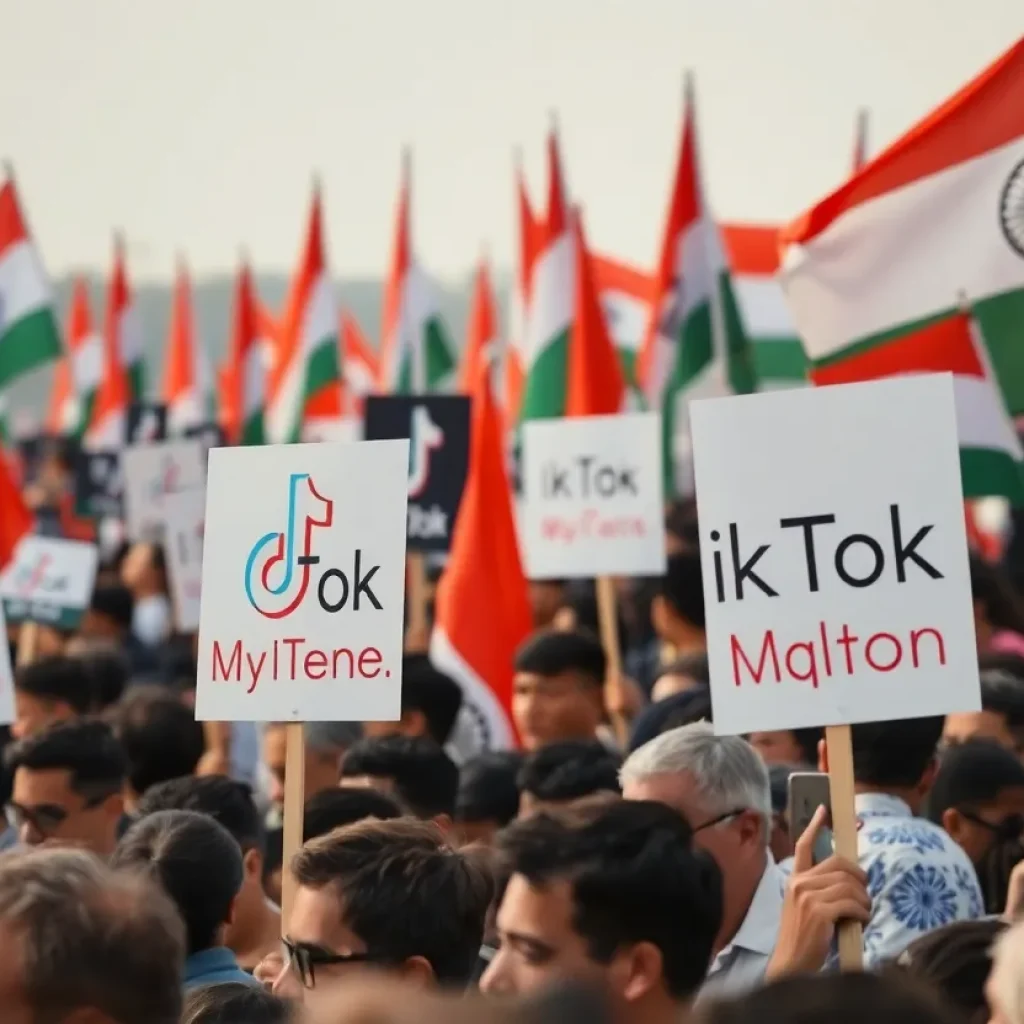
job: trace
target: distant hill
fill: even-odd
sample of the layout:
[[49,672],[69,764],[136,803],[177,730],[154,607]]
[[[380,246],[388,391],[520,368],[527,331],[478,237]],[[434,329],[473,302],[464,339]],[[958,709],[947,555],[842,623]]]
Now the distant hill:
[[[198,330],[215,365],[223,358],[229,335],[234,277],[218,276],[193,280],[193,300]],[[141,284],[134,289],[143,328],[149,390],[155,391],[160,385],[172,288],[167,284]],[[383,281],[363,279],[338,282],[338,299],[356,318],[373,344],[378,346],[383,295]],[[7,395],[16,423],[38,422],[45,413],[52,371],[48,368],[18,382]],[[456,346],[460,349],[464,343],[471,283],[468,279],[462,287],[439,286],[440,309]],[[270,309],[281,309],[289,281],[284,275],[256,275],[256,283],[262,300]],[[93,315],[101,323],[105,303],[104,282],[97,276],[88,276]],[[69,304],[72,278],[66,277],[55,281],[58,307],[63,317]],[[498,301],[504,310],[507,290],[503,281],[497,281]]]

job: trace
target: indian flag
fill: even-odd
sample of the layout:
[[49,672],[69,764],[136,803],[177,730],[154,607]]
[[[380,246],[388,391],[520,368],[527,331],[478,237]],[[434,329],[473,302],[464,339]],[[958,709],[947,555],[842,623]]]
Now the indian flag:
[[590,258],[601,305],[610,335],[617,351],[628,386],[634,390],[637,385],[637,360],[642,347],[653,304],[654,278],[650,273],[610,257],[592,253]]
[[115,239],[114,265],[109,287],[105,326],[105,331],[116,350],[118,359],[127,376],[130,399],[141,400],[145,392],[145,372],[141,323],[127,275],[124,240],[120,234]]
[[18,377],[60,357],[62,349],[49,281],[22,214],[14,182],[10,176],[0,189],[0,391],[10,385]]
[[169,434],[179,435],[211,421],[214,410],[214,395],[212,375],[205,350],[198,335],[193,309],[190,279],[184,262],[179,261],[174,286],[164,377],[163,399],[167,407]]
[[344,413],[362,421],[366,397],[376,391],[380,370],[378,357],[353,314],[342,310],[340,328],[345,391]]
[[733,292],[749,343],[753,369],[760,389],[801,386],[807,382],[807,360],[784,295],[780,278],[779,229],[777,225],[747,224],[721,224],[720,229],[732,275]]
[[456,357],[439,311],[436,287],[418,263],[413,250],[410,222],[411,188],[411,158],[405,154],[391,267],[385,291],[382,329],[381,390],[391,393],[419,393],[444,390],[452,384],[456,366]]
[[247,261],[243,261],[236,281],[232,330],[229,346],[229,360],[225,369],[225,380],[230,393],[227,405],[231,411],[232,442],[244,445],[263,444],[266,440],[264,417],[267,381],[266,343],[262,337],[251,271]]
[[973,319],[967,312],[959,312],[914,331],[873,346],[851,352],[848,357],[816,368],[811,373],[816,386],[868,380],[910,373],[949,372],[953,374],[963,490],[966,498],[1004,496],[1016,504],[1024,504],[1024,453],[991,371]]
[[91,413],[103,374],[103,338],[93,319],[90,307],[87,284],[83,278],[76,277],[73,284],[71,302],[68,314],[66,335],[71,384],[77,408],[77,421],[68,429],[78,435],[83,433],[91,418]]
[[292,281],[281,325],[280,357],[274,365],[267,415],[267,431],[270,442],[291,443],[300,441],[307,403],[326,388],[341,381],[340,350],[338,339],[339,316],[332,283],[327,269],[323,233],[320,191],[318,186],[314,192],[306,241],[300,264]]
[[782,232],[785,246],[783,282],[797,328],[816,372],[874,350],[955,314],[962,305],[971,309],[1011,414],[1024,414],[1024,38],[964,88],[861,169],[850,180]]

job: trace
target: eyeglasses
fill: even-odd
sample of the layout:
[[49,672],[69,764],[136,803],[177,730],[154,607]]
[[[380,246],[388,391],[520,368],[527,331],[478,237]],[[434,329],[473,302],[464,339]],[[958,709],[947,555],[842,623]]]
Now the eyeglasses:
[[1024,814],[1012,814],[998,822],[989,822],[975,813],[961,808],[957,808],[965,819],[994,833],[998,838],[1011,839],[1017,839],[1024,835]]
[[313,989],[316,983],[315,974],[316,968],[346,964],[372,962],[375,958],[369,953],[335,954],[321,947],[306,943],[292,941],[286,937],[282,939],[285,967],[292,966],[304,988]]
[[[5,817],[10,827],[19,833],[26,824],[38,833],[46,837],[58,829],[67,819],[71,811],[57,804],[44,804],[26,806],[10,800],[5,807]],[[83,803],[82,810],[94,809],[112,794],[106,791],[101,794],[94,795]]]
[[725,822],[744,813],[747,808],[741,808],[727,812],[716,817],[693,828],[692,831],[695,834]]

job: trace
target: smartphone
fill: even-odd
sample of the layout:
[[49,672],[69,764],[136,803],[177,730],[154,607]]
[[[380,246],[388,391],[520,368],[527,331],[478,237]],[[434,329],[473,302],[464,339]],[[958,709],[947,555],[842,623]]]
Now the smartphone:
[[820,830],[813,849],[813,861],[816,865],[833,854],[833,838],[831,828],[831,805],[829,779],[827,773],[809,772],[794,772],[788,778],[788,812],[789,834],[794,844],[808,827],[818,807],[824,805],[828,811],[828,825]]

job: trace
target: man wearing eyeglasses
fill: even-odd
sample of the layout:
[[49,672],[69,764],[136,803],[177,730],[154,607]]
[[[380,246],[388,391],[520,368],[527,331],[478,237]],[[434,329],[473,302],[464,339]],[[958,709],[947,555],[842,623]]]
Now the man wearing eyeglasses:
[[777,941],[786,883],[768,848],[772,818],[769,778],[766,767],[757,752],[741,737],[715,735],[710,723],[702,722],[667,731],[634,752],[621,767],[621,780],[625,799],[659,801],[680,812],[692,828],[694,845],[713,855],[723,874],[723,910],[722,921],[702,995],[736,995],[761,983]]
[[55,725],[15,744],[7,754],[6,763],[13,776],[13,792],[6,809],[8,823],[17,834],[19,842],[26,845],[61,845],[85,848],[105,859],[114,851],[123,812],[123,790],[127,768],[125,756],[109,727],[98,721],[79,720]]

